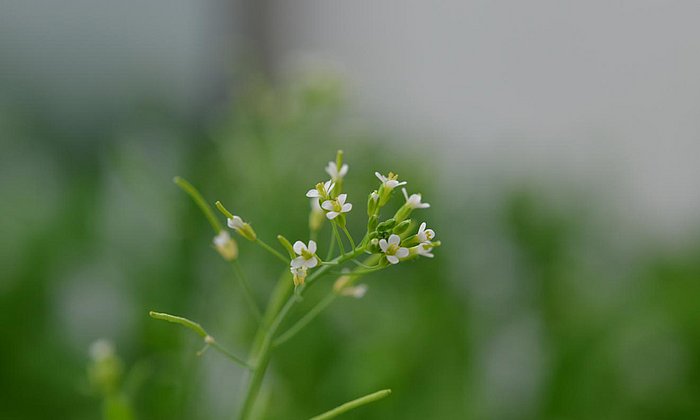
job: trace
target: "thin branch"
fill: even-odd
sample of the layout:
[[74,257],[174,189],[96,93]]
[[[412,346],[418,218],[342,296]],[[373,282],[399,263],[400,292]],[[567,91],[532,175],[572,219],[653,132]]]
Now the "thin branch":
[[281,345],[293,337],[306,326],[328,306],[334,301],[337,296],[334,292],[331,292],[319,302],[308,312],[290,328],[276,338],[273,343],[273,347]]
[[233,267],[240,286],[242,290],[244,298],[257,321],[260,321],[262,315],[260,310],[253,296],[251,288],[246,276],[241,267],[239,262],[237,260],[232,262]]
[[356,399],[343,404],[333,409],[312,418],[309,420],[325,420],[333,418],[359,407],[379,400],[391,395],[391,389],[385,389]]
[[218,233],[224,229],[220,222],[216,217],[210,205],[205,201],[203,197],[193,185],[183,178],[179,177],[173,178],[173,182],[191,197],[191,198],[200,209],[207,219],[216,233]]
[[286,264],[289,264],[289,260],[286,257],[266,243],[260,239],[256,237],[256,243],[262,247],[276,257],[282,261]]

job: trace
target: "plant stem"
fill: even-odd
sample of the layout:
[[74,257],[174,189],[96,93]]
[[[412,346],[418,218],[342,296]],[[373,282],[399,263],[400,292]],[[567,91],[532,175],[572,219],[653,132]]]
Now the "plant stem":
[[223,228],[220,222],[215,216],[211,207],[204,199],[197,189],[185,179],[180,177],[175,177],[173,180],[175,184],[188,194],[200,209],[214,229],[215,233],[219,233]]
[[[292,294],[280,309],[281,301],[291,288],[292,283],[288,274],[280,279],[280,282],[286,281],[287,286],[286,293],[281,293],[274,295],[266,311],[265,315],[256,335],[252,353],[248,363],[254,367],[243,402],[239,419],[244,420],[248,419],[252,412],[269,363],[271,346],[275,333],[303,292],[307,288],[330,269],[331,265],[322,265],[306,279],[306,284],[301,286],[297,294]],[[356,250],[347,255],[342,255],[331,261],[339,264],[355,257],[363,252],[363,250]],[[285,288],[278,283],[276,290]]]
[[281,345],[293,337],[307,325],[328,306],[334,301],[337,296],[337,294],[332,291],[319,302],[297,322],[274,340],[273,347]]
[[343,226],[342,228],[347,237],[348,238],[353,250],[357,247],[356,246],[355,243],[346,226]]
[[289,264],[289,259],[285,257],[279,252],[266,243],[260,239],[256,237],[256,243],[258,244],[273,255],[282,261],[286,264]]
[[326,261],[330,259],[331,258],[335,247],[334,236],[335,236],[332,229],[330,237],[331,236],[329,241],[330,243],[328,252],[325,259]]
[[239,263],[236,259],[232,264],[234,268],[237,278],[243,293],[244,298],[246,301],[257,321],[259,322],[262,316],[259,308],[254,298],[251,290],[250,285]]
[[338,227],[337,229],[336,223],[332,223],[334,235],[338,243],[339,248],[341,253],[341,255],[345,255],[345,252],[344,247],[342,243],[342,241],[338,232]]
[[325,420],[333,418],[351,410],[384,398],[391,394],[391,389],[385,389],[359,398],[343,404],[329,411],[314,417],[309,420]]

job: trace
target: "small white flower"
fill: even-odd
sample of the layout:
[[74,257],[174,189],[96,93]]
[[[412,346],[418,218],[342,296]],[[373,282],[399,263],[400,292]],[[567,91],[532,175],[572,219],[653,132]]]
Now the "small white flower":
[[308,246],[300,241],[296,241],[293,246],[294,252],[299,256],[295,258],[291,261],[291,268],[293,269],[301,267],[311,268],[315,267],[318,263],[318,259],[315,255],[317,248],[316,242],[310,239]]
[[417,233],[417,238],[420,243],[428,242],[432,241],[435,237],[435,233],[434,230],[430,229],[426,229],[426,225],[427,226],[425,222],[421,223],[421,224]]
[[378,172],[375,172],[375,176],[380,180],[386,189],[391,190],[399,186],[407,184],[407,182],[398,182],[398,175],[394,174],[391,171],[386,177]]
[[406,204],[412,209],[423,208],[429,208],[431,204],[421,202],[422,198],[422,194],[412,194],[409,196],[406,189],[402,188],[403,193],[406,200]]
[[330,196],[331,192],[335,186],[335,183],[331,180],[330,180],[322,184],[318,183],[316,187],[307,191],[306,196],[310,198],[325,198]]
[[290,267],[290,270],[293,275],[293,281],[295,286],[301,285],[304,284],[307,273],[308,270],[306,266],[302,265],[303,266],[293,267],[295,266]]
[[419,255],[426,257],[432,258],[435,256],[431,252],[433,248],[430,242],[426,242],[419,244],[416,248],[416,253]]
[[227,223],[229,227],[237,231],[243,229],[245,226],[245,222],[238,216],[233,215],[233,218],[231,218],[227,219]]
[[365,284],[361,284],[356,286],[343,288],[340,293],[344,296],[352,297],[358,299],[363,298],[366,293],[369,287]]
[[331,177],[334,182],[340,180],[347,174],[349,167],[347,164],[343,164],[339,170],[336,163],[337,162],[330,161],[325,169],[326,171]]
[[395,234],[391,234],[388,240],[382,238],[379,242],[379,246],[382,251],[386,256],[387,260],[392,264],[397,264],[400,258],[404,258],[408,256],[409,252],[408,248],[400,247],[401,240],[399,236]]
[[232,239],[228,232],[223,230],[213,238],[213,242],[216,249],[225,260],[231,261],[236,259],[238,255],[238,251],[237,244]]
[[347,198],[347,194],[341,194],[334,200],[327,200],[322,203],[321,207],[327,211],[326,217],[331,220],[335,218],[342,213],[346,213],[352,210],[352,203],[345,203]]

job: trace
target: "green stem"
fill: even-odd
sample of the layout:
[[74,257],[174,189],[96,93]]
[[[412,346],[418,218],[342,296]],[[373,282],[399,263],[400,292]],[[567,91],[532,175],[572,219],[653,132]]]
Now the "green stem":
[[348,239],[352,247],[352,249],[355,249],[356,247],[355,243],[346,226],[343,226],[342,228]]
[[335,236],[332,229],[329,241],[330,243],[328,252],[325,259],[326,261],[330,259],[331,258],[335,247],[334,236]]
[[173,178],[173,182],[185,192],[187,193],[200,209],[214,229],[215,233],[218,233],[224,229],[219,221],[215,216],[213,211],[210,206],[196,188],[186,180],[180,177]]
[[337,296],[332,290],[328,295],[319,302],[297,322],[291,327],[275,339],[273,343],[273,347],[281,345],[293,337],[307,325],[328,306],[334,301]]
[[249,369],[251,366],[243,360],[225,349],[210,335],[205,331],[201,325],[186,318],[159,312],[151,311],[148,313],[152,318],[178,324],[183,326],[193,331],[201,337],[203,338],[207,346],[211,346],[233,361]]
[[[291,309],[298,300],[302,293],[307,288],[330,269],[331,265],[323,265],[313,272],[306,280],[306,284],[299,287],[298,293],[292,294],[278,312],[270,304],[256,336],[254,347],[249,363],[250,365],[254,366],[243,402],[239,419],[244,420],[248,419],[252,412],[269,363],[270,353],[273,339],[279,327],[284,320]],[[339,264],[355,257],[363,252],[363,250],[356,250],[350,254],[337,257],[332,262]],[[289,287],[291,288],[292,281],[287,280]],[[269,318],[275,318],[268,323]],[[278,297],[277,300],[277,306],[279,306]]]
[[256,237],[256,243],[258,244],[273,255],[282,261],[286,264],[289,264],[289,259],[285,257],[279,252],[266,243],[260,239]]
[[262,317],[261,312],[253,296],[252,291],[245,275],[241,267],[239,262],[237,260],[232,263],[235,273],[243,293],[244,298],[257,321],[260,321],[261,317]]
[[331,410],[310,419],[311,420],[325,420],[333,418],[359,407],[379,400],[391,395],[391,389],[385,389],[356,399],[341,405]]
[[332,223],[333,228],[333,232],[338,244],[341,254],[341,255],[345,255],[345,252],[340,235],[337,228],[336,223]]

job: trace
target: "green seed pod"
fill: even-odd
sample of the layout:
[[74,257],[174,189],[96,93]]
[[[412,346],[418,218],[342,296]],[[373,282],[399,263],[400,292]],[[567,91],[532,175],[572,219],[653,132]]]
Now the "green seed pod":
[[388,231],[392,229],[395,225],[397,221],[393,218],[392,218],[378,224],[377,229],[379,231]]

